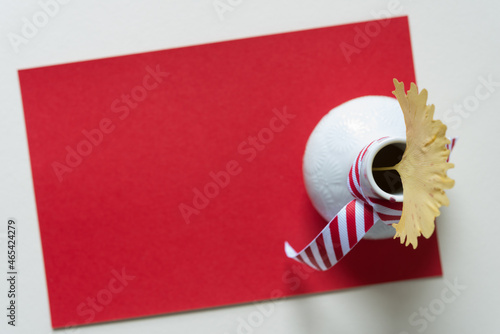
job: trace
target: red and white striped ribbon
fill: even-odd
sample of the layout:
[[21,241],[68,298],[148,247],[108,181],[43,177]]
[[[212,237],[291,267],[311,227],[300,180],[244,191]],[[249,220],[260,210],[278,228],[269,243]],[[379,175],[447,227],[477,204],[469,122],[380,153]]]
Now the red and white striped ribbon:
[[[389,225],[399,222],[402,212],[402,202],[392,202],[384,199],[366,196],[361,184],[360,178],[361,172],[361,164],[369,147],[383,138],[374,141],[368,145],[360,152],[350,170],[348,177],[348,189],[355,198],[346,205],[328,224],[308,246],[298,253],[290,246],[288,242],[285,242],[285,251],[288,257],[305,264],[317,270],[323,271],[332,267],[352,249],[364,236],[377,221],[380,220]],[[455,144],[456,140],[454,137],[446,147],[451,151]]]
[[[446,148],[451,152],[453,149],[456,143],[456,142],[458,139],[459,138],[455,137],[451,139],[449,144],[446,144]],[[449,154],[447,161],[448,162],[450,158],[450,156]]]

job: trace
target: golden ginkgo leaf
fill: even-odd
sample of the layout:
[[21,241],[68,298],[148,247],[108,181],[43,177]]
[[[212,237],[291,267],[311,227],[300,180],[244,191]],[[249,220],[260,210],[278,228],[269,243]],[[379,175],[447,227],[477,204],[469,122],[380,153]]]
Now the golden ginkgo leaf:
[[434,113],[434,105],[427,105],[427,90],[423,90],[419,93],[416,85],[412,83],[409,91],[405,95],[404,84],[394,79],[395,90],[393,93],[396,97],[403,111],[406,127],[406,149],[400,162],[395,167],[401,178],[403,186],[403,210],[399,224],[392,224],[396,231],[394,238],[400,237],[401,243],[412,244],[413,248],[417,248],[417,238],[422,234],[426,239],[431,236],[435,228],[435,219],[440,213],[439,208],[443,205],[448,205],[449,201],[444,190],[454,187],[454,181],[447,176],[447,170],[455,166],[447,162],[450,152],[445,145],[450,142],[445,136],[447,127],[440,121],[433,119]]

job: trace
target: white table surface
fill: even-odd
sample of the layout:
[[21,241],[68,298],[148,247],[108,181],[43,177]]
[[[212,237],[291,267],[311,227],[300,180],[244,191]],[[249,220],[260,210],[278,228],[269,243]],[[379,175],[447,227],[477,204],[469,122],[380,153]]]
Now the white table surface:
[[[273,309],[259,326],[241,329],[238,324],[259,311],[253,304],[80,327],[76,329],[54,331],[58,333],[106,334],[119,333],[394,333],[445,333],[498,332],[499,285],[500,225],[497,219],[499,179],[496,169],[500,164],[499,150],[493,139],[500,124],[500,1],[412,1],[252,0],[220,0],[232,5],[233,10],[226,12],[222,21],[214,8],[214,0],[78,1],[67,1],[43,27],[16,50],[9,40],[9,33],[21,34],[24,16],[29,19],[41,10],[41,4],[51,0],[3,0],[0,6],[0,219],[4,224],[9,217],[15,217],[20,224],[19,245],[19,309],[16,329],[8,326],[5,314],[7,283],[2,277],[0,284],[0,333],[52,333],[48,301],[17,70],[25,68],[143,52],[197,44],[349,23],[374,19],[379,11],[397,7],[396,16],[408,14],[418,85],[429,90],[429,102],[436,104],[436,117],[448,122],[450,136],[460,136],[460,141],[453,154],[454,169],[448,174],[456,180],[456,186],[448,192],[452,206],[442,209],[438,230],[444,277],[385,284],[278,301],[266,307]],[[453,299],[450,293],[442,297],[443,290],[454,280],[464,287]],[[425,309],[439,306],[445,297],[444,309],[424,316]],[[494,81],[489,97],[481,80]],[[6,272],[6,260],[0,262],[0,272]],[[0,254],[5,252],[3,239]]]

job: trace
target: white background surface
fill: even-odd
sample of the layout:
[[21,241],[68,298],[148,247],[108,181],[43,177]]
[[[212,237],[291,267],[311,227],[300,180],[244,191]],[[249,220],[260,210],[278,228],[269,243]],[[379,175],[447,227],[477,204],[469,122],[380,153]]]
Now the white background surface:
[[[457,167],[448,174],[457,180],[455,188],[448,192],[452,206],[443,209],[437,226],[445,279],[426,279],[379,285],[280,301],[266,306],[271,311],[260,325],[243,330],[238,328],[240,320],[255,317],[256,305],[248,305],[87,326],[58,333],[287,333],[420,333],[450,333],[499,332],[497,318],[500,293],[498,257],[500,253],[497,193],[500,186],[497,170],[500,160],[494,139],[500,120],[500,86],[493,87],[490,95],[482,100],[474,99],[481,76],[500,83],[500,19],[500,3],[496,1],[418,1],[400,0],[400,15],[409,15],[416,73],[419,87],[428,89],[430,102],[436,104],[436,116],[450,125],[449,135],[461,137],[452,158]],[[12,329],[6,323],[7,284],[3,277],[0,282],[0,333],[52,333],[44,271],[18,79],[17,69],[142,52],[153,50],[362,21],[377,18],[374,14],[389,7],[388,0],[367,1],[225,0],[237,5],[220,19],[213,6],[213,0],[127,1],[72,1],[60,6],[60,11],[16,52],[8,38],[9,33],[21,34],[24,17],[30,19],[42,9],[37,1],[2,0],[0,7],[0,180],[0,220],[3,227],[9,217],[15,217],[20,225],[19,243],[20,259],[18,327]],[[438,306],[446,280],[455,280],[466,287],[454,301],[446,304],[444,311],[427,322],[427,327],[410,325],[409,316],[420,311],[422,307]],[[0,272],[6,272],[5,240],[1,240]],[[465,104],[472,110],[460,115],[451,108]]]

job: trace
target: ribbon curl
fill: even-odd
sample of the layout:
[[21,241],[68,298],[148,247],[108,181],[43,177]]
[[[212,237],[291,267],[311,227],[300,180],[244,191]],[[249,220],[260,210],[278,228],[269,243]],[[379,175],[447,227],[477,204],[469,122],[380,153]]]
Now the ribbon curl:
[[[355,198],[342,208],[339,212],[315,238],[311,243],[298,253],[285,241],[285,252],[288,257],[305,264],[316,270],[324,271],[332,267],[337,263],[356,245],[375,224],[379,220],[388,225],[397,224],[401,218],[403,203],[365,195],[366,192],[361,183],[361,166],[367,151],[373,144],[386,138],[384,137],[373,141],[361,150],[350,169],[348,176],[348,187],[350,192]],[[456,137],[446,147],[451,151],[456,143]]]

